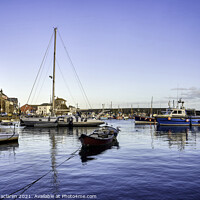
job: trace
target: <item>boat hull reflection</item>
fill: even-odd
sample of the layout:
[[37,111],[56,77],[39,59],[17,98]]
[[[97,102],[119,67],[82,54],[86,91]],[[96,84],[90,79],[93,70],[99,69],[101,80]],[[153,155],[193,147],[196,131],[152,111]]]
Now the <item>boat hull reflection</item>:
[[82,147],[79,153],[80,157],[82,162],[84,163],[88,161],[96,159],[96,158],[92,156],[94,156],[99,155],[103,153],[107,150],[112,148],[115,147],[119,148],[119,144],[116,138],[112,143],[102,146],[96,146],[88,147],[82,146]]
[[157,126],[157,131],[159,131],[168,133],[172,132],[170,133],[188,133],[190,129],[191,131],[192,127],[191,128],[187,126]]

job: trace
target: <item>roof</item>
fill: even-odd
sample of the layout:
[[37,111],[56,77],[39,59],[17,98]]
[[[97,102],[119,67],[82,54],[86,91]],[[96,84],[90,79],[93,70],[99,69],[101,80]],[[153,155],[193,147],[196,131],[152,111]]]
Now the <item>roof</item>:
[[53,104],[47,103],[43,103],[43,104],[37,106],[51,106]]
[[58,97],[54,100],[65,101],[66,101],[66,100],[62,98],[58,98]]

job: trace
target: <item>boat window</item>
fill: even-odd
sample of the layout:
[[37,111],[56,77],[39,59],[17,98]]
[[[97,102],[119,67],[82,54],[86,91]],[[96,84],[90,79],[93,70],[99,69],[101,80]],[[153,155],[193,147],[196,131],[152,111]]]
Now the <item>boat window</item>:
[[173,114],[177,114],[177,110],[175,110],[174,109]]
[[179,112],[178,110],[178,114],[182,114],[182,113],[181,109]]
[[173,110],[167,110],[165,111],[161,111],[162,114],[166,115],[170,115],[172,111]]

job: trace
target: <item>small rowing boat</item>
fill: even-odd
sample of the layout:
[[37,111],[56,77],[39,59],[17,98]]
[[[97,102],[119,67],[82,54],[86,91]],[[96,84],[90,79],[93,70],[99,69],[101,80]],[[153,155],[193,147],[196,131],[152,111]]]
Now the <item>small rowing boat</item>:
[[81,135],[79,139],[81,140],[82,146],[86,147],[103,146],[107,145],[113,142],[113,140],[117,137],[119,130],[119,128],[116,129],[110,126],[104,126],[103,128],[97,129],[91,134],[90,135],[82,134]]

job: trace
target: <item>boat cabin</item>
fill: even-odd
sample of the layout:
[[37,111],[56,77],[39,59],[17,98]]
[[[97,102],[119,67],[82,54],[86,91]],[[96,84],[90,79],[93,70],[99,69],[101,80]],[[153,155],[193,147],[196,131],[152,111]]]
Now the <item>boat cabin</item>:
[[185,116],[187,115],[185,109],[184,108],[182,109],[178,109],[172,108],[174,109],[168,109],[162,114],[165,115],[172,117],[176,117]]

